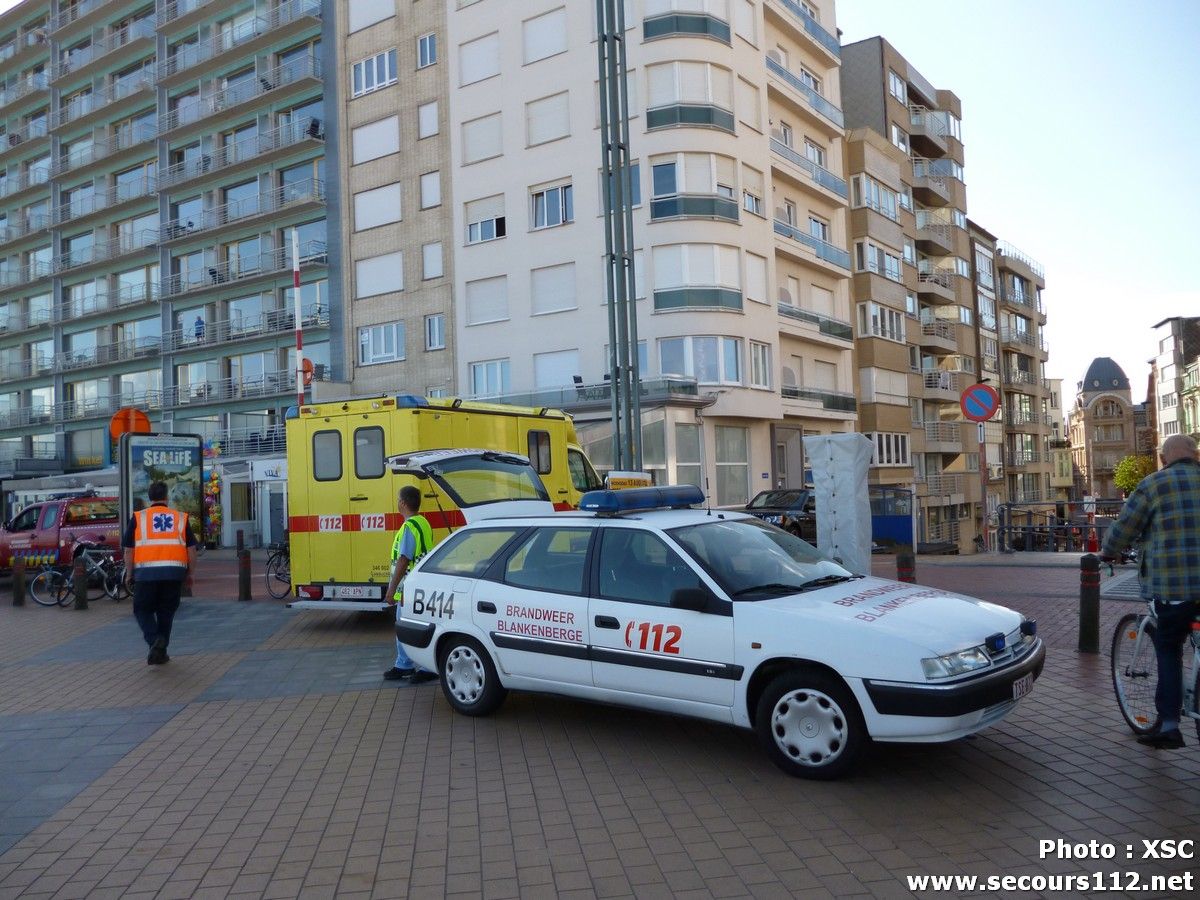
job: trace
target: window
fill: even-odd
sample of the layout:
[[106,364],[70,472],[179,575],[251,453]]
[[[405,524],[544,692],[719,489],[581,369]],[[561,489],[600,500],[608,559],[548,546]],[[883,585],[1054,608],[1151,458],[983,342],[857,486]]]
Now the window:
[[494,240],[506,236],[506,221],[504,213],[504,194],[497,195],[469,202],[465,206],[465,218],[467,223],[466,244],[474,244]]
[[743,207],[746,211],[758,216],[764,216],[763,209],[763,202],[761,197],[756,195],[749,190],[743,190]]
[[471,363],[469,369],[473,396],[485,396],[506,393],[509,389],[510,375],[509,371],[510,367],[508,358]]
[[983,247],[976,247],[975,258],[976,277],[980,285],[989,289],[994,288],[994,264],[992,254]]
[[741,339],[733,337],[698,336],[659,339],[659,370],[662,375],[680,375],[694,377],[701,383],[712,384],[741,384],[740,360]]
[[498,33],[493,33],[460,45],[459,49],[460,59],[460,87],[475,83],[499,74],[500,70],[500,41]]
[[355,261],[356,289],[356,298],[360,299],[403,290],[403,257],[400,251]]
[[718,287],[740,292],[741,280],[738,249],[730,246],[706,244],[673,244],[653,247],[654,267],[654,291],[659,292],[691,287],[704,288]]
[[359,365],[364,366],[401,360],[405,359],[405,330],[403,321],[359,328]]
[[959,320],[961,324],[970,325],[973,323],[973,313],[970,307],[962,306],[958,307],[959,313]]
[[602,530],[599,555],[600,583],[600,595],[606,599],[661,606],[668,606],[671,594],[677,589],[701,587],[699,577],[682,559],[657,536],[649,532],[630,529],[607,528]]
[[905,236],[903,240],[903,259],[906,264],[916,266],[916,255],[915,244],[911,238]]
[[418,106],[418,140],[433,136],[439,133],[439,114],[437,101],[432,101]]
[[797,209],[795,203],[789,200],[785,200],[783,209],[784,211],[784,219],[787,224],[794,226],[797,222]]
[[859,332],[861,337],[879,337],[901,343],[905,343],[905,327],[903,313],[875,302],[859,303]]
[[806,85],[819,95],[821,92],[821,80],[812,72],[801,66],[798,74],[802,83]]
[[510,529],[494,529],[460,532],[451,536],[433,551],[433,555],[423,566],[424,571],[440,574],[478,578],[483,575],[499,552],[517,535],[523,532],[523,528]]
[[826,152],[824,148],[806,137],[804,143],[805,157],[810,161],[823,168],[826,166]]
[[361,231],[401,220],[401,187],[399,182],[354,194],[354,222],[356,231]]
[[470,164],[501,155],[503,151],[501,114],[499,112],[462,123],[463,165]]
[[898,201],[900,208],[910,212],[913,212],[913,205],[911,189],[908,185],[903,185],[901,190],[898,195]]
[[577,308],[575,262],[569,262],[564,264],[533,269],[530,274],[531,315],[539,315]]
[[767,285],[767,259],[748,251],[745,254],[745,297],[756,302],[770,303]]
[[908,133],[899,127],[896,123],[892,123],[891,128],[891,142],[897,147],[907,154],[910,150]]
[[829,223],[810,214],[808,221],[808,231],[810,236],[827,243],[829,242]]
[[726,110],[733,110],[733,86],[732,73],[727,69],[703,62],[687,61],[678,61],[647,66],[648,108],[653,109],[680,103],[710,105]]
[[[640,177],[640,162],[630,162],[629,169],[631,196],[630,205],[636,208],[642,204],[642,190]],[[603,215],[603,203],[607,191],[603,170],[598,173],[599,195],[601,206],[596,215]]]
[[[348,30],[352,33],[389,18],[395,15],[395,3],[391,0],[348,0]],[[196,4],[180,5],[181,9],[193,9]]]
[[699,425],[687,423],[675,423],[676,484],[688,484],[702,486],[702,475],[701,434]]
[[536,389],[555,388],[568,386],[572,384],[574,376],[580,371],[578,349],[533,354],[534,384]]
[[856,269],[860,271],[868,271],[882,275],[890,280],[898,282],[902,281],[900,257],[869,241],[855,243],[856,253],[855,257]]
[[437,37],[435,33],[429,33],[418,37],[417,66],[418,69],[427,67],[436,64],[437,60]]
[[791,126],[787,123],[781,122],[779,126],[779,135],[778,140],[789,148],[794,146],[794,132]]
[[428,280],[442,277],[444,273],[442,245],[439,241],[422,245],[422,262],[423,266],[422,276],[424,280]]
[[582,592],[587,552],[591,541],[592,529],[580,528],[542,528],[534,530],[506,561],[503,579],[504,583],[528,589],[563,594],[578,594]]
[[889,93],[903,104],[907,105],[907,86],[905,80],[893,70],[889,69],[888,78]]
[[336,481],[342,478],[341,435],[339,431],[326,430],[317,432],[313,436],[313,478],[317,481]]
[[441,205],[440,172],[434,171],[420,176],[420,197],[421,209],[427,209]]
[[565,52],[567,48],[567,21],[565,8],[560,8],[525,21],[523,25],[523,63],[527,64]]
[[566,137],[570,134],[569,93],[565,91],[548,97],[526,103],[525,107],[527,138],[527,147],[546,143]]
[[443,314],[436,314],[425,317],[425,349],[429,351],[445,349],[445,318]]
[[573,189],[571,183],[536,191],[531,195],[532,207],[532,228],[537,229],[546,228],[574,222],[573,197]]
[[748,502],[749,464],[749,437],[747,429],[739,427],[723,426],[715,426],[716,451],[715,456],[718,505],[741,505]]
[[853,206],[858,207],[866,207],[876,211],[894,221],[898,221],[897,197],[896,192],[884,186],[868,175],[857,175],[852,178],[853,198]]
[[770,365],[770,345],[751,341],[750,346],[751,371],[750,383],[752,387],[771,388]]
[[908,442],[908,435],[904,433],[895,433],[877,432],[866,435],[874,443],[874,448],[871,465],[876,467],[885,466],[907,466],[911,464],[910,460]]
[[398,115],[390,117],[352,129],[352,164],[357,165],[368,161],[399,152],[399,126]]
[[354,454],[355,476],[360,479],[372,479],[384,477],[385,469],[384,429],[378,426],[356,428],[354,435]]
[[507,298],[507,276],[499,276],[466,282],[466,325],[474,325],[505,320],[509,318]]
[[352,97],[358,97],[397,83],[397,51],[393,48],[352,64]]

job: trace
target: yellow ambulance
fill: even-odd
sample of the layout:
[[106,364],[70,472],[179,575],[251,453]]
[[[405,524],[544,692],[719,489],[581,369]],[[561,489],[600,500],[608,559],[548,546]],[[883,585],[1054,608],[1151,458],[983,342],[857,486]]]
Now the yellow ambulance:
[[403,453],[472,447],[527,456],[556,509],[575,508],[582,494],[603,485],[578,443],[571,417],[559,410],[472,402],[459,399],[393,395],[307,404],[290,412],[286,425],[288,472],[288,519],[293,608],[380,609],[390,573],[389,559],[393,537],[402,522],[395,505],[399,488],[410,483],[423,490],[422,514],[429,520],[438,541],[466,520],[452,497],[432,480],[390,472],[386,460]]

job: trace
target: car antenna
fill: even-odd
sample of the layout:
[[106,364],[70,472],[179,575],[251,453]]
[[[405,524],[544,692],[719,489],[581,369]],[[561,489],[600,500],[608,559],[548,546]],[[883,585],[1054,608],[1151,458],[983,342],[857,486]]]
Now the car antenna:
[[711,502],[709,482],[707,475],[705,477],[705,502],[706,514],[711,517],[712,513],[711,508]]

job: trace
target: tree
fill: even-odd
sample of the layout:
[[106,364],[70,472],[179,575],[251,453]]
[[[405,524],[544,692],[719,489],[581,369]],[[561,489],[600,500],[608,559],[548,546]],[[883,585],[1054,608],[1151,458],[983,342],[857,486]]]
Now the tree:
[[1155,464],[1152,456],[1132,454],[1125,457],[1119,461],[1114,470],[1114,483],[1121,490],[1127,494],[1133,491],[1144,477],[1155,471]]

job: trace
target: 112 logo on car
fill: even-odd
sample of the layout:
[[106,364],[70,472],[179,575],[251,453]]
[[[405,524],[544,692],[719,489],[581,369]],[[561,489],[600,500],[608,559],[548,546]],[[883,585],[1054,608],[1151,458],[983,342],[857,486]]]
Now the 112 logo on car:
[[678,626],[644,622],[638,623],[630,621],[625,628],[625,643],[629,648],[675,654],[680,652],[678,644],[682,636],[682,629]]

